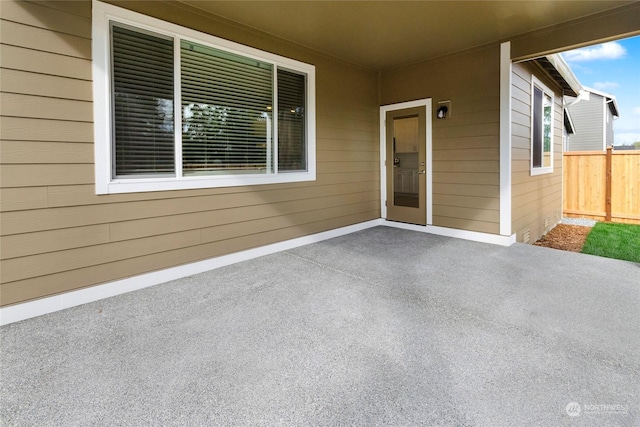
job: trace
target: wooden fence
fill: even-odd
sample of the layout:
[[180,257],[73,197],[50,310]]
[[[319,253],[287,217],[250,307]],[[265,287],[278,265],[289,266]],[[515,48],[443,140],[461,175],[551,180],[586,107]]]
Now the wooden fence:
[[606,153],[599,151],[565,152],[563,156],[564,189],[563,212],[566,217],[581,217],[607,221],[630,223],[640,223],[640,151],[624,151],[616,152],[610,147]]

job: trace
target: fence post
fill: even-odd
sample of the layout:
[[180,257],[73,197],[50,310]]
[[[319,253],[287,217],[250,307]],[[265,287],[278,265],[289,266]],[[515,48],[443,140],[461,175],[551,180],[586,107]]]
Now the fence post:
[[611,213],[612,183],[612,158],[613,146],[608,146],[606,153],[606,184],[605,188],[606,194],[605,198],[606,212],[605,221],[611,221]]

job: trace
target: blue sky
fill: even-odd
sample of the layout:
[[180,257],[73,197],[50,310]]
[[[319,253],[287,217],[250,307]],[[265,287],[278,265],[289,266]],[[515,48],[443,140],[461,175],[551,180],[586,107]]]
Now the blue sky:
[[640,140],[640,36],[583,48],[563,53],[563,57],[568,63],[582,85],[615,95],[620,112],[620,117],[614,123],[614,145],[630,144]]

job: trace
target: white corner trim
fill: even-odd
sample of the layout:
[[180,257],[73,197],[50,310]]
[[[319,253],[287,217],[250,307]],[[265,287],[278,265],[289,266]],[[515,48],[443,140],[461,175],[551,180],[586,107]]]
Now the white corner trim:
[[114,281],[69,292],[9,306],[0,308],[0,326],[88,303],[152,286],[248,260],[280,252],[313,243],[349,234],[377,226],[381,224],[380,218],[369,221],[269,245],[171,268]]
[[603,144],[602,150],[606,152],[607,144],[607,102],[606,97],[602,97],[603,102],[603,106],[602,111],[603,109],[602,126],[603,134],[602,138]]
[[92,59],[91,63],[92,73],[92,88],[93,100],[102,100],[102,102],[93,102],[93,120],[94,154],[94,166],[95,188],[96,194],[108,194],[108,181],[111,175],[111,166],[112,162],[110,145],[98,142],[110,140],[112,130],[110,107],[110,88],[108,83],[107,70],[111,69],[111,59],[106,38],[109,33],[108,21],[105,19],[106,13],[101,7],[102,3],[92,0]]
[[510,42],[503,42],[500,47],[500,155],[500,234],[503,236],[511,236],[512,223],[512,193],[511,189],[512,169],[512,143],[511,139],[512,127],[512,101],[511,97],[512,75],[512,67],[510,47]]
[[425,226],[398,222],[383,220],[381,225],[386,226],[414,231],[467,240],[504,246],[512,246],[516,241],[516,235],[514,234],[507,236],[485,233],[473,231],[457,229],[443,227],[430,225]]

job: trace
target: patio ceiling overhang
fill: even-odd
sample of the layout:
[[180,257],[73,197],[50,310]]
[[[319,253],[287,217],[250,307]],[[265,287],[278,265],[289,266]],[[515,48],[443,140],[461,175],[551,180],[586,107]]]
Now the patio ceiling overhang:
[[[536,53],[540,56],[553,53],[554,45],[538,33],[560,28],[561,47],[573,47],[612,37],[615,32],[619,35],[640,31],[640,3],[632,1],[607,0],[603,1],[560,1],[554,0],[532,1],[265,1],[227,1],[179,0],[184,4],[213,14],[223,18],[367,68],[379,71],[391,69],[498,41],[517,39],[523,40],[511,57],[531,55]],[[599,29],[604,21],[606,28]]]

